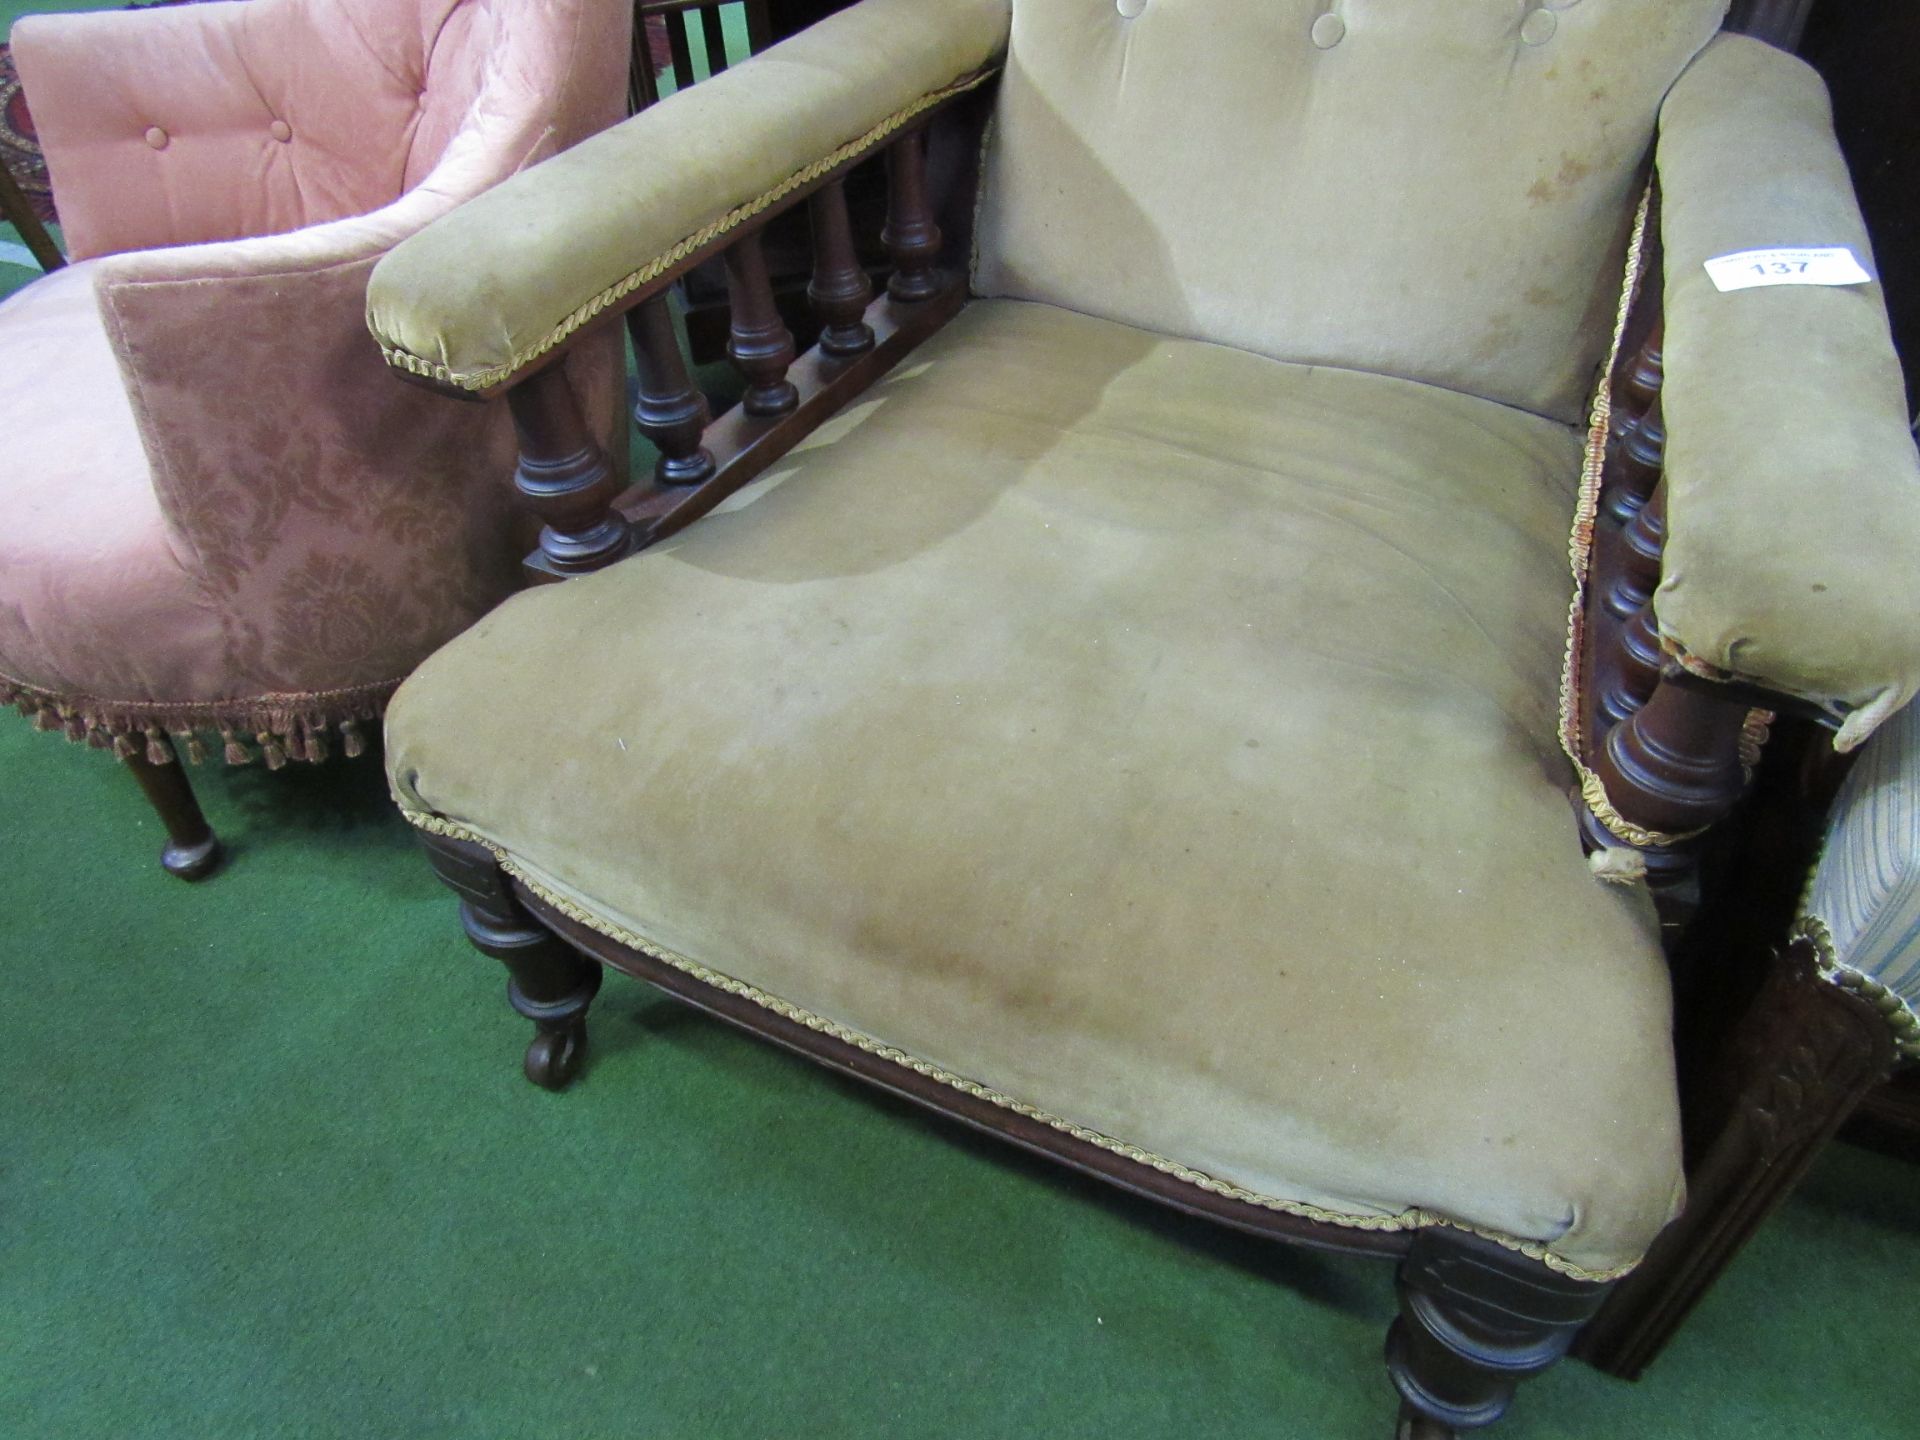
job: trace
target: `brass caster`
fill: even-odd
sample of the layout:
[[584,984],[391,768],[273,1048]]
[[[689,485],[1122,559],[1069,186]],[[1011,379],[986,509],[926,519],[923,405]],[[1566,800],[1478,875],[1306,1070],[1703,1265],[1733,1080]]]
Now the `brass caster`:
[[190,846],[171,840],[162,849],[161,864],[168,873],[188,882],[198,881],[212,874],[219,866],[223,858],[223,852],[217,837],[211,833],[203,840]]
[[565,1088],[577,1074],[586,1048],[585,1026],[581,1025],[558,1030],[542,1030],[529,1045],[524,1057],[524,1072],[529,1080],[545,1089],[557,1091]]

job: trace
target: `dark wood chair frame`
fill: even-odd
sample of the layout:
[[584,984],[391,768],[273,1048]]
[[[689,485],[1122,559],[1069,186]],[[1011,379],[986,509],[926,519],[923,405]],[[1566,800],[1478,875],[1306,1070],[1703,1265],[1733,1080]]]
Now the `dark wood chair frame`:
[[32,207],[31,203],[11,173],[4,165],[0,165],[0,215],[18,231],[25,245],[43,271],[49,272],[65,265],[65,257]]
[[660,100],[661,93],[647,34],[647,20],[664,19],[674,91],[682,89],[696,81],[685,17],[691,13],[698,20],[711,76],[727,68],[728,62],[721,11],[730,2],[743,5],[750,52],[757,53],[773,42],[766,0],[634,0],[634,26],[629,83],[629,112],[636,112]]
[[[967,299],[965,262],[987,86],[948,101],[872,148],[883,154],[889,187],[882,240],[894,269],[877,296],[854,251],[843,180],[866,153],[791,194],[779,208],[807,207],[815,254],[809,293],[821,340],[801,355],[774,302],[759,235],[773,211],[688,256],[621,301],[640,371],[634,424],[661,452],[652,477],[617,493],[613,470],[564,383],[565,346],[510,382],[478,393],[406,377],[468,402],[506,396],[521,440],[518,493],[543,526],[525,564],[530,582],[549,583],[609,566],[685,527],[755,477],[959,311]],[[535,1026],[524,1069],[534,1083],[558,1090],[576,1075],[585,1049],[585,1016],[607,966],[643,980],[708,1013],[827,1066],[1132,1192],[1241,1230],[1312,1248],[1399,1257],[1400,1314],[1387,1336],[1387,1369],[1401,1397],[1401,1440],[1423,1440],[1493,1423],[1505,1410],[1518,1381],[1555,1364],[1621,1286],[1583,1281],[1466,1230],[1366,1231],[1295,1217],[1208,1192],[874,1056],[705,983],[575,921],[509,876],[486,847],[446,836],[422,836],[435,871],[458,895],[468,940],[509,969],[509,1004]],[[1694,677],[1660,649],[1651,608],[1663,541],[1660,274],[1655,240],[1612,381],[1616,402],[1589,579],[1582,666],[1584,760],[1602,776],[1620,828],[1662,833],[1631,847],[1574,794],[1579,830],[1588,848],[1630,849],[1641,858],[1670,934],[1679,935],[1697,904],[1702,835],[1738,803],[1748,781],[1741,750],[1754,706],[1806,710],[1796,702]],[[717,253],[723,259],[732,303],[727,353],[747,382],[743,401],[715,419],[686,369],[665,295],[678,278]],[[1794,981],[1784,1002],[1793,1016],[1836,1013],[1851,1025],[1850,999]],[[1828,1052],[1876,1056],[1869,1041],[1835,1027]],[[1724,1187],[1702,1172],[1712,1197],[1756,1186],[1733,1161]],[[1653,1271],[1655,1287],[1686,1260],[1683,1255]],[[1592,1340],[1586,1352],[1608,1365],[1615,1352]],[[1782,1132],[1799,1136],[1810,1122],[1797,1117]]]
[[[750,55],[846,4],[846,0],[651,0],[634,0],[635,30],[629,84],[629,110],[634,113],[660,100],[662,72],[672,79],[673,94],[697,82],[688,27],[698,26],[708,61],[709,79],[729,67],[721,11],[734,2],[743,6]],[[762,230],[762,244],[781,321],[794,336],[800,351],[819,339],[818,316],[806,294],[812,260],[806,213],[798,208],[778,213]],[[689,352],[697,365],[724,359],[730,323],[728,285],[718,256],[679,277],[679,307]],[[884,182],[871,163],[848,174],[843,180],[859,260],[870,279],[884,276],[887,260],[876,239],[884,203]],[[664,72],[656,71],[646,22],[660,21],[667,41],[668,59]]]

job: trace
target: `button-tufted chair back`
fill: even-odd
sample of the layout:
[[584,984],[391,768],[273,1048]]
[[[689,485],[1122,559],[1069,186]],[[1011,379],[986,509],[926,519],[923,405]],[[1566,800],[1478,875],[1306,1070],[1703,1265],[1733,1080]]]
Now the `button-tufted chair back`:
[[[494,43],[496,30],[516,23],[515,12],[537,9],[517,0],[235,0],[192,10],[237,15],[201,14],[194,43],[174,45],[152,59],[174,71],[163,106],[103,75],[97,94],[83,98],[93,112],[81,143],[69,143],[60,158],[115,181],[60,192],[65,234],[74,259],[150,244],[156,216],[175,217],[168,236],[176,244],[283,233],[381,209],[431,173],[488,79],[486,66],[510,64],[531,48]],[[513,75],[492,76],[506,94],[516,94]],[[229,76],[247,77],[246,98],[239,99]]]
[[1011,50],[992,131],[980,216],[975,286],[983,294],[1028,298],[1294,361],[1355,367],[1433,383],[1574,421],[1609,333],[1623,252],[1659,106],[1669,86],[1722,22],[1726,0],[1014,0]]

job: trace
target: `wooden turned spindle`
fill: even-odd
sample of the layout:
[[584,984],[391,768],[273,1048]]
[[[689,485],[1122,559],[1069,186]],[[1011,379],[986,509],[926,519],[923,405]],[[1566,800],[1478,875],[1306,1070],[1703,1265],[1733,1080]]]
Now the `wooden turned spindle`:
[[1627,620],[1648,604],[1661,578],[1661,562],[1666,530],[1664,486],[1658,484],[1654,494],[1638,508],[1621,534],[1620,544],[1612,550],[1613,573],[1601,597],[1606,609],[1618,619]]
[[1703,829],[1724,815],[1740,796],[1746,782],[1738,748],[1748,708],[1737,700],[1663,678],[1646,704],[1610,730],[1595,759],[1595,768],[1615,809],[1630,823],[1652,830],[1678,834]]
[[1613,726],[1633,715],[1650,699],[1657,687],[1666,659],[1659,637],[1652,604],[1650,600],[1630,615],[1617,633],[1610,653],[1603,654],[1599,674],[1597,709],[1601,726]]
[[1665,439],[1663,408],[1657,393],[1647,410],[1613,450],[1602,513],[1615,524],[1623,527],[1629,524],[1651,495],[1663,473]]
[[816,191],[809,201],[815,263],[806,294],[822,326],[819,347],[830,356],[850,356],[872,349],[876,336],[862,318],[874,291],[854,248],[843,183],[833,179]]
[[1620,398],[1613,433],[1622,440],[1635,429],[1658,397],[1663,383],[1663,323],[1656,322],[1645,341],[1630,357],[1619,378],[1618,389]]
[[507,394],[521,453],[515,474],[515,487],[543,524],[534,567],[558,576],[596,570],[626,555],[632,540],[626,519],[611,509],[616,480],[607,457],[586,426],[561,366],[553,365],[516,385]]
[[794,410],[798,403],[798,390],[785,376],[796,355],[793,337],[779,316],[758,231],[744,235],[724,252],[732,316],[726,353],[750,384],[741,404],[747,414],[758,417],[778,416]]
[[888,282],[888,294],[895,300],[908,303],[928,300],[942,289],[942,277],[935,266],[942,243],[942,233],[935,222],[927,191],[925,130],[917,129],[901,136],[885,152],[888,181],[887,215],[881,238],[896,269]]
[[713,457],[702,445],[703,434],[711,419],[710,406],[691,379],[679,346],[666,296],[662,294],[629,311],[626,318],[635,353],[639,389],[632,417],[637,428],[661,453],[655,467],[655,481],[664,486],[688,486],[704,482],[716,472]]

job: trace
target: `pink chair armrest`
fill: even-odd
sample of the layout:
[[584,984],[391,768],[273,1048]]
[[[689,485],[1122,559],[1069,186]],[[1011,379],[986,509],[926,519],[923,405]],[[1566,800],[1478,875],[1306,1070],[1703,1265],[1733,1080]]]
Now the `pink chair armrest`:
[[[355,511],[341,496],[395,475],[421,487],[511,472],[511,439],[503,419],[395,381],[364,323],[366,277],[391,246],[518,171],[614,120],[624,100],[627,10],[600,0],[542,0],[538,8],[515,1],[507,13],[516,29],[495,42],[512,60],[489,69],[490,85],[420,184],[372,209],[290,232],[114,254],[97,267],[97,297],[144,440],[162,512],[175,538],[202,575],[244,577],[260,565],[250,537],[278,532],[276,524],[251,525],[243,518],[260,506],[272,515],[317,507],[346,525]],[[590,413],[605,417],[608,437],[620,412],[618,327],[575,373]],[[500,517],[483,506],[457,528],[471,539]],[[285,0],[248,0],[248,5],[187,8],[266,8]],[[504,469],[484,463],[489,446],[506,457]],[[442,475],[436,469],[464,452],[470,459]]]

